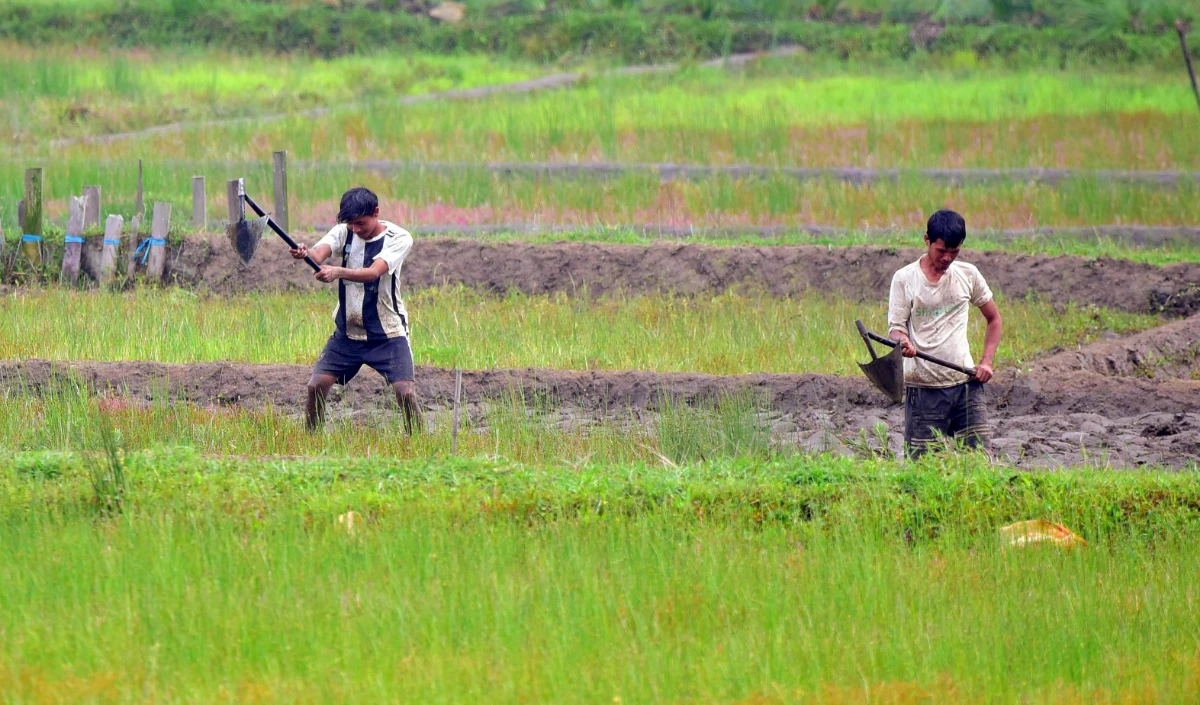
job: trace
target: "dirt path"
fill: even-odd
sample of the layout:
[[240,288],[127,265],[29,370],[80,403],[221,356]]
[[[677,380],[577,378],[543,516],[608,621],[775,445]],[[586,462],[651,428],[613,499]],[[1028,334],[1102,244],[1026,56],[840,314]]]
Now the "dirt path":
[[[1097,463],[1118,467],[1134,467],[1144,464],[1179,466],[1200,462],[1200,381],[1178,380],[1160,382],[1099,375],[1088,371],[1004,374],[988,386],[989,402],[996,425],[995,448],[1000,455],[1021,466]],[[903,408],[886,400],[862,378],[818,375],[753,375],[725,376],[636,372],[580,372],[540,369],[465,371],[463,393],[474,416],[485,416],[488,404],[520,389],[528,400],[566,418],[639,418],[654,413],[661,393],[693,403],[749,389],[770,401],[770,420],[776,437],[811,450],[842,452],[865,432],[867,438],[878,423],[886,424],[893,449],[899,446],[903,424]],[[89,362],[61,363],[30,360],[0,363],[0,393],[38,393],[71,380],[138,399],[150,399],[168,389],[171,398],[203,405],[260,408],[268,405],[300,412],[307,366],[218,363],[183,365],[133,362],[115,363]],[[372,372],[335,394],[334,406],[340,414],[375,411],[389,404],[384,383]],[[432,409],[446,409],[452,397],[453,381],[451,371],[421,366],[417,372],[422,400]]]
[[[822,246],[711,246],[668,242],[646,246],[585,243],[535,244],[517,241],[495,242],[446,238],[419,238],[403,270],[404,286],[410,289],[446,284],[461,284],[497,292],[516,290],[538,294],[586,290],[591,294],[673,291],[682,294],[705,294],[737,289],[784,297],[815,290],[871,301],[885,299],[892,272],[920,256],[920,250],[862,246],[833,248]],[[1200,311],[1200,264],[1181,263],[1161,267],[1122,260],[1018,254],[998,251],[968,251],[962,259],[979,265],[992,287],[1010,297],[1037,295],[1054,302],[1088,304],[1128,311],[1159,312],[1182,316]],[[305,288],[317,286],[308,269],[294,262],[274,239],[263,242],[251,270],[242,266],[222,237],[191,238],[168,256],[168,279],[224,294],[272,288]],[[85,269],[95,269],[99,243],[89,248]]]

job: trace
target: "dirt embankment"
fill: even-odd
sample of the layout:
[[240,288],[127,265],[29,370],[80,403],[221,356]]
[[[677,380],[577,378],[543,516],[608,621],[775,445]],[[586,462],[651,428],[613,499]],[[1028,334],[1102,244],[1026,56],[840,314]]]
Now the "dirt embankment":
[[[1155,382],[1076,371],[1002,375],[986,387],[996,425],[995,446],[999,453],[1020,465],[1059,465],[1098,461],[1117,467],[1157,464],[1180,466],[1200,461],[1200,381],[1182,380]],[[903,408],[890,402],[861,378],[818,375],[751,375],[725,376],[636,372],[581,372],[541,369],[516,369],[464,372],[465,401],[477,416],[492,401],[520,393],[535,406],[577,417],[637,418],[654,412],[663,393],[693,404],[749,390],[770,401],[770,420],[778,438],[793,439],[804,448],[840,452],[880,422],[888,428],[890,444],[898,448],[903,427]],[[222,363],[175,365],[136,362],[114,363],[90,362],[62,363],[33,360],[0,363],[0,392],[37,392],[80,381],[93,390],[149,399],[167,392],[171,398],[203,405],[261,408],[268,405],[300,413],[308,370],[305,366]],[[386,387],[374,373],[369,372],[336,394],[333,407],[340,413],[369,412],[391,404]],[[446,409],[452,397],[453,379],[449,370],[423,367],[417,370],[421,397],[431,409]]]
[[[864,246],[834,248],[822,246],[715,246],[669,243],[645,246],[596,243],[560,243],[490,242],[445,238],[419,238],[403,270],[404,286],[410,289],[446,284],[461,284],[493,291],[521,290],[528,293],[575,292],[586,289],[592,296],[613,292],[676,292],[682,294],[705,294],[734,289],[757,291],[782,297],[813,290],[834,293],[860,300],[886,299],[891,273],[920,256],[920,250]],[[1012,298],[1033,294],[1054,302],[1088,304],[1123,310],[1184,316],[1200,311],[1200,264],[1182,263],[1161,267],[1122,260],[1016,254],[996,251],[969,251],[962,259],[978,265],[993,288]],[[168,280],[221,293],[318,286],[306,266],[290,259],[277,241],[264,241],[252,267],[243,267],[222,237],[190,239],[168,257]]]
[[1186,319],[1169,323],[1134,335],[1094,343],[1077,350],[1059,352],[1033,365],[1032,370],[1041,373],[1062,373],[1083,370],[1106,376],[1159,380],[1180,379],[1200,380],[1200,315],[1194,315]]

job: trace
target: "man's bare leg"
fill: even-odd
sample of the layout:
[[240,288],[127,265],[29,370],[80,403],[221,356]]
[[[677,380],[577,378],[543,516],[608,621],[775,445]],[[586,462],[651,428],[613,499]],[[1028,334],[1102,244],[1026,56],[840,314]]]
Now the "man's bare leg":
[[414,432],[420,432],[423,428],[423,417],[418,402],[413,381],[396,381],[392,386],[398,403],[404,413],[406,433],[411,436]]
[[328,394],[336,380],[332,375],[313,373],[307,386],[307,400],[306,409],[307,427],[310,431],[314,431],[323,426],[325,419],[325,407]]

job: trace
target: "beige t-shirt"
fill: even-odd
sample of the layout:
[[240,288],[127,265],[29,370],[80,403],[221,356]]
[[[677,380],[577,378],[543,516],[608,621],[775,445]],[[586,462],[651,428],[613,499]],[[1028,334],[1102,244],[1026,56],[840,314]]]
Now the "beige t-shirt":
[[[892,280],[888,315],[889,331],[897,330],[906,333],[919,351],[968,368],[974,367],[968,340],[967,329],[970,305],[980,307],[993,299],[992,293],[976,266],[955,261],[936,284],[931,283],[923,273],[919,260],[898,270]],[[905,383],[910,386],[939,388],[959,385],[969,380],[964,374],[916,358],[905,358]]]

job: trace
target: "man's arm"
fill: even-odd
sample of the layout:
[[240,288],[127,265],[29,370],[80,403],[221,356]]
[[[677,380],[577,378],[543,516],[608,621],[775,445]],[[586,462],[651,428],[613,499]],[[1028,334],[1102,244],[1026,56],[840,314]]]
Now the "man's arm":
[[903,282],[894,275],[890,291],[888,315],[889,330],[888,335],[890,339],[898,342],[905,357],[912,357],[916,356],[916,350],[907,333],[908,322],[910,313],[908,300]]
[[915,347],[905,332],[897,329],[893,329],[889,333],[888,337],[892,340],[897,341],[901,347],[903,356],[908,357],[915,357],[917,352]]
[[307,256],[311,256],[317,264],[321,264],[332,255],[332,248],[327,244],[319,243],[310,251],[305,244],[300,243],[295,249],[289,250],[291,255],[294,259],[303,259]]
[[390,269],[386,261],[378,259],[370,267],[353,269],[333,266],[323,266],[320,271],[316,273],[316,278],[323,282],[330,282],[340,279],[360,283],[370,283],[376,281]]
[[297,248],[289,250],[294,259],[303,259],[309,255],[318,264],[323,263],[332,253],[332,248],[326,244],[318,244],[310,251],[305,244],[299,244]]
[[990,380],[993,375],[994,358],[1000,342],[1002,333],[1002,317],[994,300],[990,300],[979,308],[987,324],[985,337],[984,352],[981,361],[976,367],[975,377],[977,381],[984,383]]

